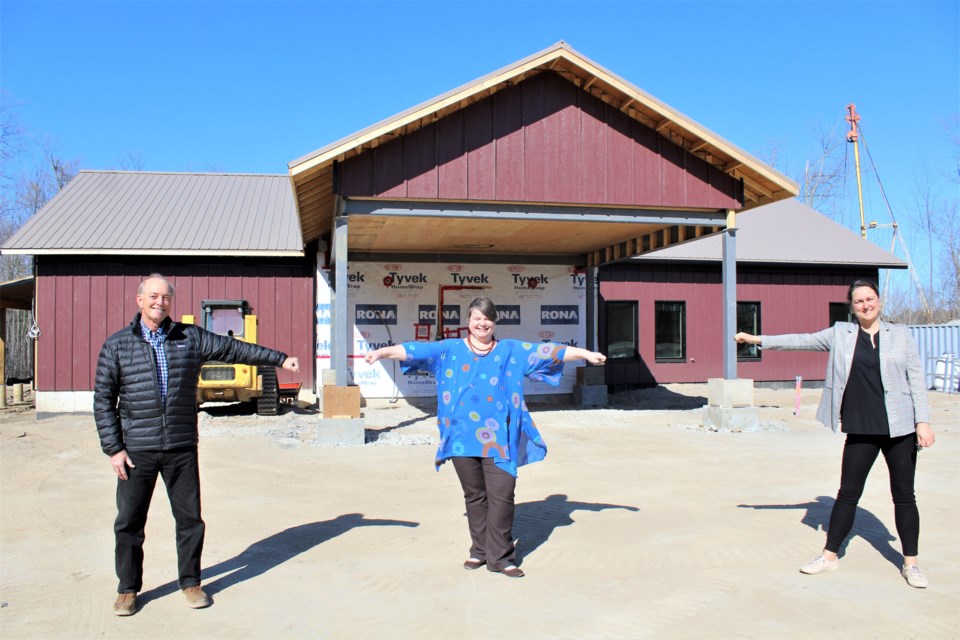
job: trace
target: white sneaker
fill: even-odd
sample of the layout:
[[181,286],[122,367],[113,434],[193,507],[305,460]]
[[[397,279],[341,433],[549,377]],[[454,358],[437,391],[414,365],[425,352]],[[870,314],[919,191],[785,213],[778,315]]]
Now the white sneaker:
[[917,565],[904,565],[902,569],[901,574],[906,580],[909,586],[916,588],[926,588],[928,585],[928,581],[920,569]]
[[799,569],[801,573],[812,575],[818,574],[825,571],[835,571],[839,569],[839,559],[828,560],[820,554]]

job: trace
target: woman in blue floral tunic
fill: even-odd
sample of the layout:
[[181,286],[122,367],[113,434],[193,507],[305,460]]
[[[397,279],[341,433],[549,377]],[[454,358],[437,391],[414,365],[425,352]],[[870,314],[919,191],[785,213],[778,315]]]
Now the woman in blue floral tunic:
[[466,339],[449,339],[436,342],[409,342],[382,348],[367,354],[366,361],[372,364],[383,358],[400,359],[405,374],[419,369],[434,374],[437,383],[440,442],[436,457],[436,467],[451,458],[463,488],[472,546],[464,568],[473,570],[486,565],[488,570],[512,577],[521,577],[525,574],[516,566],[512,532],[517,467],[544,459],[546,447],[527,409],[523,395],[523,377],[559,385],[564,362],[581,359],[600,365],[607,358],[601,353],[553,343],[532,343],[515,340],[497,340],[494,333],[497,308],[489,298],[475,298],[468,308],[468,335]]

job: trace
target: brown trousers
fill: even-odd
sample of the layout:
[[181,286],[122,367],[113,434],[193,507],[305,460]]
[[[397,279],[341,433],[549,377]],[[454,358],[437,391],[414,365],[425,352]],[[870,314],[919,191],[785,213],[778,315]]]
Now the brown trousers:
[[463,489],[469,530],[472,542],[469,556],[486,562],[489,569],[499,571],[516,563],[512,531],[514,515],[514,497],[516,478],[496,466],[493,458],[465,457],[453,457],[452,461]]

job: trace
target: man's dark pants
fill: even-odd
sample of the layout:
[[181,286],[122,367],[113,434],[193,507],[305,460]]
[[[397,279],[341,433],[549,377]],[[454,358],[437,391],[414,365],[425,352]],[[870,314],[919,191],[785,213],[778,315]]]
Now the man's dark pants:
[[128,480],[118,480],[116,499],[118,514],[115,522],[116,548],[116,569],[119,580],[118,592],[141,592],[143,580],[143,547],[148,511],[158,475],[163,478],[175,520],[178,558],[179,585],[181,589],[200,584],[201,558],[205,528],[201,513],[198,455],[196,447],[172,451],[127,452],[135,467],[127,469]]

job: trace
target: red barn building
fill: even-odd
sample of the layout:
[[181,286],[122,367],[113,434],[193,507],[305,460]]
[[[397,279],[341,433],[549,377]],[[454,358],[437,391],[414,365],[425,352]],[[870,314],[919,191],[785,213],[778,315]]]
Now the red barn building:
[[[782,174],[561,43],[291,162],[286,176],[112,172],[83,172],[3,246],[3,252],[36,255],[37,413],[89,410],[96,353],[105,337],[131,321],[137,281],[155,270],[170,276],[178,290],[173,315],[197,314],[200,300],[213,297],[247,299],[260,319],[262,343],[302,357],[317,349],[318,367],[300,372],[305,389],[317,391],[321,369],[333,368],[337,385],[346,385],[370,342],[411,340],[417,318],[442,317],[439,276],[491,282],[487,293],[501,302],[517,298],[514,330],[532,339],[577,330],[569,342],[610,351],[609,384],[638,384],[736,376],[736,352],[725,336],[734,332],[736,300],[761,300],[764,330],[779,330],[776,305],[791,297],[809,306],[797,288],[812,277],[809,264],[750,263],[741,261],[745,280],[736,281],[737,212],[793,198],[798,186]],[[664,252],[696,246],[699,241],[715,244],[721,258],[675,260]],[[874,274],[884,260],[861,261],[816,295],[832,301],[850,272]],[[687,303],[682,348],[657,317],[676,317],[678,307],[656,303]],[[625,346],[620,320],[630,320],[623,303],[636,302],[635,349]],[[557,305],[542,296],[563,296],[563,289],[545,290],[558,274],[572,281],[571,299]],[[762,357],[759,369],[740,368],[742,374],[777,379],[774,358]],[[756,218],[777,218],[778,236],[794,221],[778,209],[756,210]],[[372,289],[356,288],[362,269],[385,272]],[[845,258],[839,253],[820,261],[822,273],[835,273]],[[825,319],[809,317],[795,324],[798,331],[821,328]],[[365,371],[371,379],[391,372]]]

